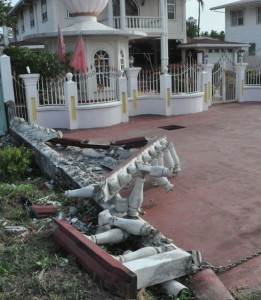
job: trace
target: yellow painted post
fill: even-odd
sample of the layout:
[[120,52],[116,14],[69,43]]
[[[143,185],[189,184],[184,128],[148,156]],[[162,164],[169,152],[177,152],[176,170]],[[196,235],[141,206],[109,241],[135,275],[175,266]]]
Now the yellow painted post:
[[211,98],[211,97],[210,93],[211,95],[210,90],[211,85],[210,87],[210,82],[208,82],[208,100],[212,99]]
[[122,92],[122,111],[125,115],[127,113],[127,109],[126,96],[126,92]]
[[71,117],[73,121],[76,121],[77,117],[76,116],[76,110],[75,97],[73,96],[70,97],[71,107]]
[[171,100],[170,93],[170,88],[167,88],[167,107],[170,108],[171,104],[170,98]]
[[33,122],[36,122],[37,120],[37,114],[36,103],[36,99],[35,97],[31,97],[32,109],[32,118]]

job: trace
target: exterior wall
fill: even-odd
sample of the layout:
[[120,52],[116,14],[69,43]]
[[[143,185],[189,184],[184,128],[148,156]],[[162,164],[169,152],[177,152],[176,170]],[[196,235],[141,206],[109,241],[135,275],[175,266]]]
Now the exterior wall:
[[[186,16],[185,1],[183,0],[176,0],[176,19],[174,20],[168,20],[168,38],[171,39],[177,39],[183,41],[181,42],[186,42]],[[138,6],[139,6],[139,16],[150,17],[159,17],[160,13],[159,12],[159,2],[160,1],[156,0],[145,1],[145,5],[141,5],[141,0],[137,0],[139,1],[136,1]],[[105,8],[105,9],[98,18],[99,21],[107,25],[108,25],[108,7]],[[160,37],[160,33],[156,36]],[[148,32],[148,35],[150,35],[150,32]],[[155,36],[155,33],[153,33],[153,36]]]
[[257,102],[261,102],[261,86],[245,86],[244,89],[244,102],[254,101]]
[[182,0],[176,0],[176,19],[174,20],[168,20],[168,38],[171,39],[176,39],[181,40],[182,44],[186,42],[186,9],[185,4],[186,6],[186,1]]
[[[243,43],[256,43],[256,56],[248,56],[247,61],[249,64],[254,65],[261,62],[261,35],[260,37],[261,24],[257,24],[256,6],[250,6],[248,7],[242,7],[226,9],[225,14],[225,33],[226,31],[225,39],[228,41]],[[237,9],[243,9],[244,13],[244,25],[232,26],[231,23],[230,12]]]
[[16,13],[18,17],[18,22],[19,26],[18,27],[19,31],[16,35],[17,41],[23,41],[29,35],[50,32],[57,31],[58,25],[62,28],[67,26],[72,23],[72,18],[67,18],[67,11],[64,6],[62,2],[58,0],[54,1],[50,0],[47,0],[47,15],[48,17],[46,21],[42,21],[41,0],[35,0],[33,5],[35,26],[31,28],[30,23],[30,6],[26,5],[22,7],[23,8],[24,22],[24,28],[25,28],[24,32],[21,32],[21,24],[20,15],[21,9],[19,9]]
[[[97,51],[101,50],[105,51],[109,54],[110,60],[110,65],[119,69],[120,69],[120,57],[118,54],[122,49],[125,57],[125,66],[127,66],[128,59],[129,55],[128,38],[126,37],[121,37],[121,38],[113,36],[98,37],[90,36],[86,37],[82,36],[85,42],[87,65],[89,66],[94,64],[94,55]],[[64,41],[66,45],[66,52],[73,52],[75,48],[75,44],[78,37],[68,37],[64,36]],[[52,53],[57,53],[57,38],[53,38],[48,40],[48,44],[46,44],[46,50]]]

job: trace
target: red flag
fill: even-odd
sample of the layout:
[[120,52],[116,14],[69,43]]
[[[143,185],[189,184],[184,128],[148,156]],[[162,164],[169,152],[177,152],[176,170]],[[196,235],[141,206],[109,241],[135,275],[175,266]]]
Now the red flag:
[[60,26],[58,26],[58,57],[60,62],[65,63],[66,63],[65,52],[65,46],[62,32],[61,31]]
[[86,56],[85,47],[82,35],[80,33],[80,35],[78,38],[75,49],[70,62],[70,66],[79,71],[80,71],[86,75],[87,71],[86,62]]

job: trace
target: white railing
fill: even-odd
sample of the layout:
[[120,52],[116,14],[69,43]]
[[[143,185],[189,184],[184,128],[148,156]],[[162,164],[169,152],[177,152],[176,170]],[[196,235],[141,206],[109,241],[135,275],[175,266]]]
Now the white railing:
[[[102,73],[96,73],[93,67],[86,75],[79,73],[75,73],[73,76],[73,81],[77,82],[78,100],[78,104],[81,105],[97,104],[118,101],[117,91],[117,87],[118,73],[115,68],[107,67],[106,71]],[[65,105],[64,86],[65,78],[54,80],[40,78],[38,82],[39,102],[39,106],[61,106]]]
[[199,73],[200,69],[199,68],[196,64],[171,64],[173,65],[169,65],[169,73],[172,77],[172,94],[176,94],[187,93],[185,94],[200,92],[200,86],[199,82],[200,78]]
[[254,67],[248,67],[246,68],[245,77],[245,85],[255,85],[253,86],[261,85],[261,65]]
[[39,106],[65,106],[64,88],[64,84],[65,78],[55,79],[46,79],[42,77],[41,77],[38,82],[39,102]]
[[160,92],[160,77],[161,71],[159,70],[154,71],[150,69],[148,70],[144,69],[146,70],[141,70],[138,75],[138,93],[139,95],[146,94],[159,94]]
[[[125,20],[126,24],[126,28],[132,29],[136,29],[146,31],[158,31],[162,30],[162,23],[161,18],[157,17],[148,17],[130,16],[126,16]],[[120,21],[120,17],[114,17],[114,28],[119,29],[121,26]]]
[[74,74],[73,79],[77,84],[78,92],[78,104],[81,105],[99,104],[104,103],[119,101],[117,93],[117,87],[118,73],[116,69],[108,67],[106,71],[102,73],[96,73],[94,69],[90,69],[86,75],[82,74],[83,73]]

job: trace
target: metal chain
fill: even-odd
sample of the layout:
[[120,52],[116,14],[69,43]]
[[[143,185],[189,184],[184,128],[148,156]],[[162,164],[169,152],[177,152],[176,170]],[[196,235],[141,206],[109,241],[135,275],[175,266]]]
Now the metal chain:
[[252,259],[261,255],[261,250],[259,250],[247,256],[232,263],[225,266],[214,266],[205,261],[204,260],[198,268],[197,272],[207,269],[211,269],[212,270],[216,273],[219,273],[224,272],[230,270],[235,267],[240,265]]

